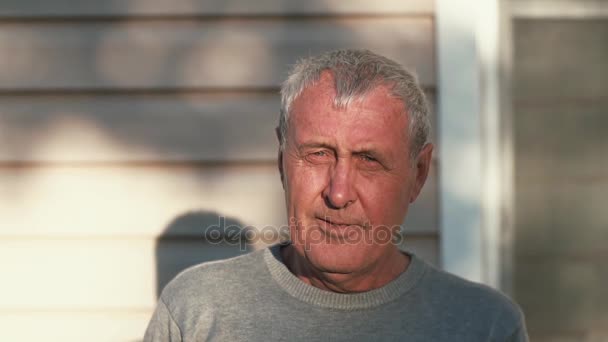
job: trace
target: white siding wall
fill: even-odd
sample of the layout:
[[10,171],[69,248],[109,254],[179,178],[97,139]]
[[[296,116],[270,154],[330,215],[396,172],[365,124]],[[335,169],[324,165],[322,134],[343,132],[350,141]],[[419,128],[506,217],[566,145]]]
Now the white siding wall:
[[[431,0],[403,1],[321,1],[305,2],[270,0],[256,2],[244,1],[162,1],[6,1],[0,7],[0,250],[0,341],[131,341],[140,339],[154,306],[159,289],[180,269],[199,262],[243,253],[237,247],[206,244],[203,229],[226,216],[226,223],[256,227],[280,226],[285,223],[283,195],[275,165],[276,149],[274,134],[278,110],[278,85],[295,58],[338,47],[365,47],[386,55],[416,69],[433,103],[435,91],[434,10]],[[406,222],[409,247],[431,261],[438,262],[437,182],[434,172]]]

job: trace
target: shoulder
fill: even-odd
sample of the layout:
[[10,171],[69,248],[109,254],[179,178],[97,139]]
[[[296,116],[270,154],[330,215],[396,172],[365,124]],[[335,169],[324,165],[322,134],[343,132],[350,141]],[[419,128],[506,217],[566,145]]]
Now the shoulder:
[[521,316],[521,311],[518,305],[503,293],[486,285],[467,280],[429,265],[424,280],[424,286],[433,292],[437,299],[449,303],[458,304],[462,307],[468,307],[476,311],[500,312],[515,319]]
[[524,316],[518,304],[501,292],[486,285],[470,281],[428,265],[427,270],[423,279],[421,286],[435,306],[455,317],[465,317],[470,321],[483,322],[484,327],[490,327],[492,336],[508,336],[519,330],[525,330]]
[[259,277],[264,277],[264,265],[262,257],[263,249],[234,258],[204,263],[188,268],[177,275],[163,290],[147,336],[157,335],[162,336],[172,333],[179,335],[179,340],[207,340],[213,333],[217,318],[223,316],[238,317],[239,305],[243,296],[251,296],[250,291],[253,282],[259,281]]
[[188,268],[181,272],[166,285],[161,294],[161,299],[169,308],[189,306],[198,301],[210,303],[216,300],[225,300],[238,293],[249,286],[248,281],[260,277],[265,266],[262,256],[264,250],[259,250],[247,254],[227,259],[202,263]]
[[451,273],[441,270],[429,265],[426,274],[426,285],[432,287],[450,297],[462,298],[462,300],[474,300],[476,299],[480,302],[484,302],[494,306],[515,309],[517,306],[511,299],[501,292],[483,284],[467,280]]

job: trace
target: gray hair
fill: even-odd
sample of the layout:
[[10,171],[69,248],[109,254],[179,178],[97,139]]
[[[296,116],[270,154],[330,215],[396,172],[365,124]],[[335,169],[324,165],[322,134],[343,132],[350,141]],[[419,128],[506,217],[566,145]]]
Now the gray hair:
[[327,71],[331,72],[335,81],[336,97],[333,104],[338,108],[344,108],[355,99],[362,97],[380,85],[388,86],[392,96],[402,100],[409,118],[410,156],[412,160],[416,158],[425,144],[429,142],[430,123],[429,118],[429,108],[423,90],[419,84],[416,76],[394,61],[367,50],[345,49],[326,52],[320,55],[301,59],[295,64],[281,88],[281,108],[279,126],[281,137],[281,150],[285,146],[290,109],[292,104],[305,88],[312,85],[320,79],[322,72]]

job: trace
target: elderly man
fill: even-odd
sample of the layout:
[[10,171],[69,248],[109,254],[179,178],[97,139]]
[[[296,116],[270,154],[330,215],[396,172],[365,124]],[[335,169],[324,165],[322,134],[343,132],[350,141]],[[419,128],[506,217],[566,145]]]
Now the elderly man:
[[429,130],[428,109],[423,93],[415,78],[394,61],[365,50],[338,50],[302,60],[294,68],[281,89],[282,103],[280,122],[277,132],[280,145],[278,162],[290,224],[290,241],[232,259],[198,265],[181,273],[164,290],[145,336],[145,341],[238,341],[303,340],[356,341],[383,340],[431,341],[527,341],[522,314],[516,305],[498,292],[438,270],[411,253],[400,251],[394,240],[411,204],[418,197],[429,171],[433,147],[428,141]]

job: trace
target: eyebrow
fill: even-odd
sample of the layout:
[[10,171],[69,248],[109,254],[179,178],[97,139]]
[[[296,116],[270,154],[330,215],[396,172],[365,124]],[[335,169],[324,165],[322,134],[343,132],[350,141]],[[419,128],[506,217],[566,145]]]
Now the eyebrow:
[[298,148],[299,150],[309,148],[318,148],[322,147],[323,148],[334,149],[336,148],[328,143],[322,142],[307,142],[309,143],[305,143],[298,145]]
[[378,151],[375,150],[371,148],[363,148],[365,149],[355,150],[351,153],[356,154],[369,154],[374,155],[379,154]]

